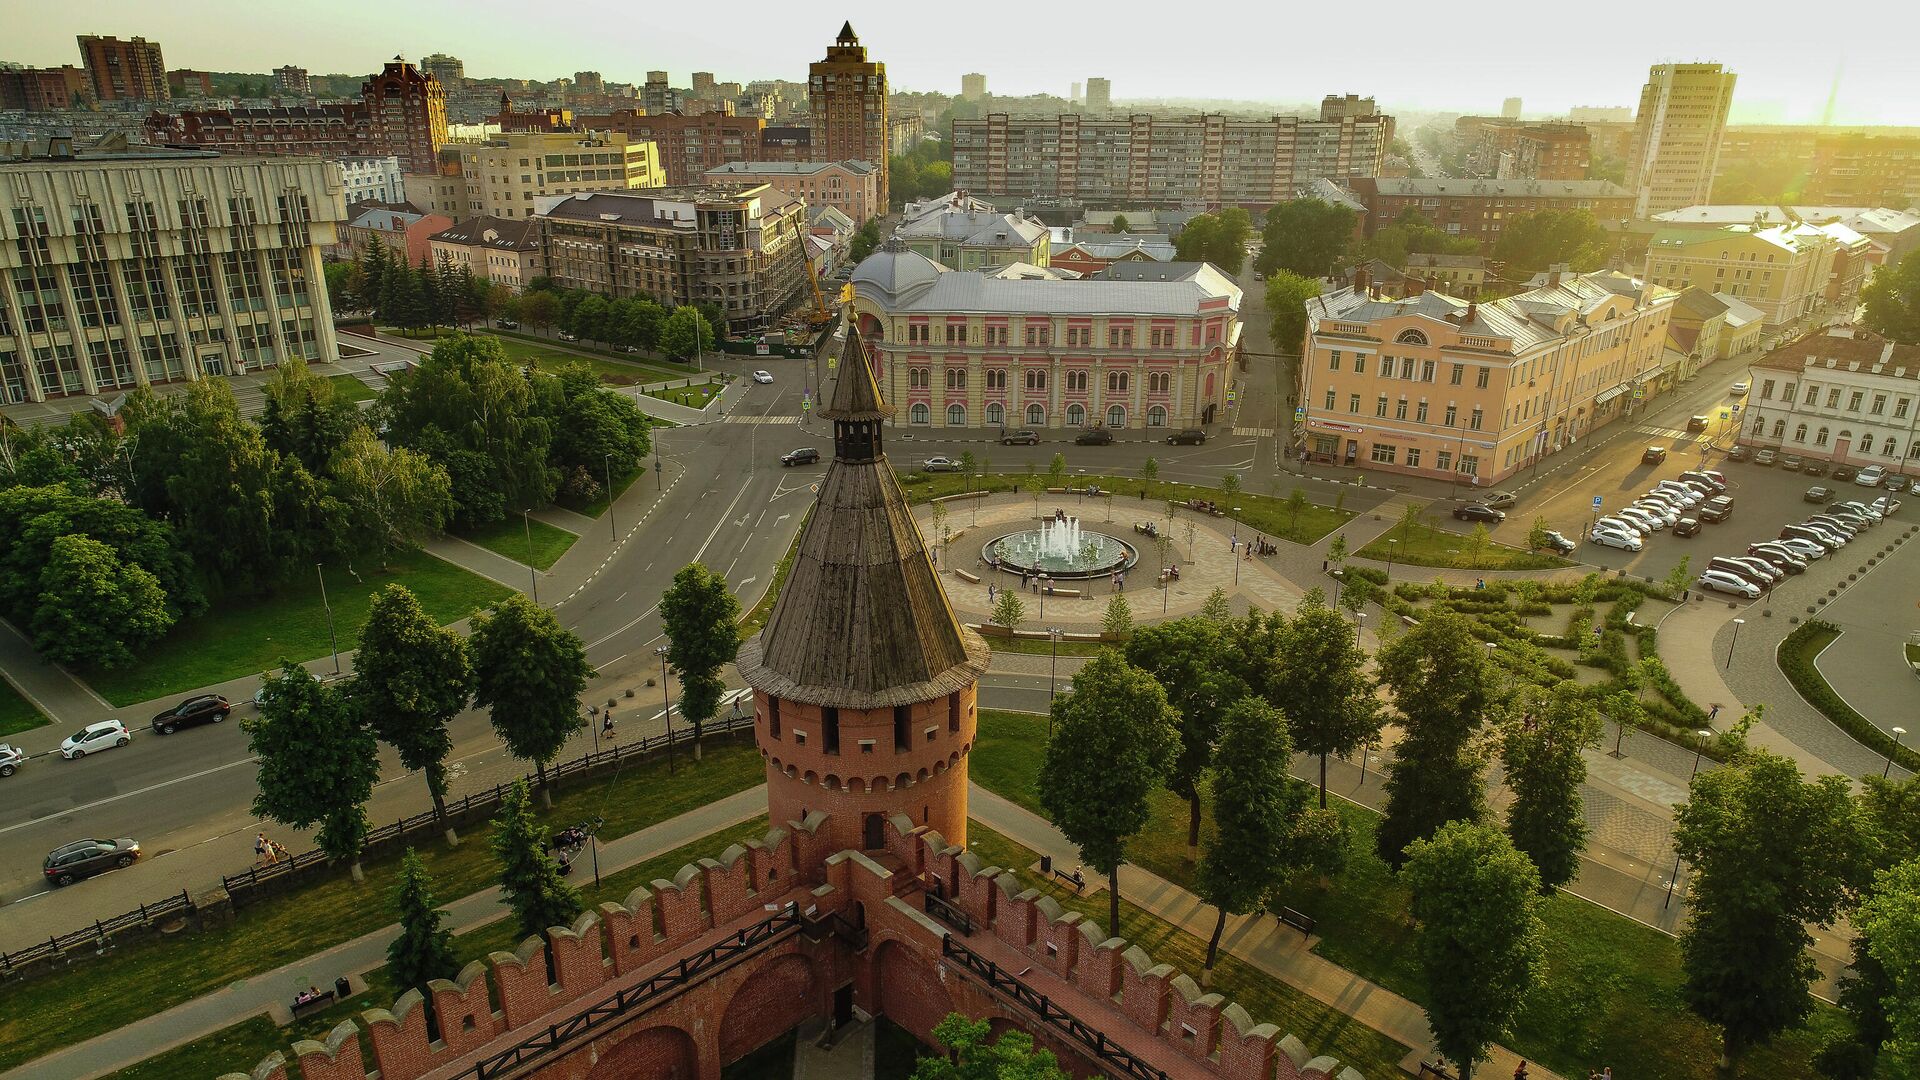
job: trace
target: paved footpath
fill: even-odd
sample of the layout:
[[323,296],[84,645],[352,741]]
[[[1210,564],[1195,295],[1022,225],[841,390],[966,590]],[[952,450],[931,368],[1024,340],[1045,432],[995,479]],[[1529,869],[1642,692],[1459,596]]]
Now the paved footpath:
[[[396,923],[285,966],[249,978],[0,1075],[0,1080],[82,1080],[107,1074],[286,1004],[301,987],[329,984],[340,974],[358,975],[385,964],[387,947],[399,929]],[[765,813],[765,786],[757,786],[609,842],[601,848],[600,863],[603,877]],[[497,886],[444,905],[448,928],[459,934],[508,916]],[[238,1073],[251,1069],[256,1062],[233,1061],[230,1068]]]

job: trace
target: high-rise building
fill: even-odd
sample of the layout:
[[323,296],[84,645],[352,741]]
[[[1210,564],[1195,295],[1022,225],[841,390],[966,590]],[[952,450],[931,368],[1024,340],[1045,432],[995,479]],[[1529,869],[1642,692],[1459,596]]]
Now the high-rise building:
[[1111,84],[1109,79],[1102,77],[1091,77],[1086,80],[1085,91],[1085,106],[1088,110],[1101,111],[1111,108]]
[[693,96],[703,98],[711,98],[716,97],[716,82],[713,72],[697,71],[691,74],[691,88]]
[[1345,95],[1329,94],[1323,98],[1320,108],[1320,119],[1324,121],[1335,121],[1348,118],[1370,117],[1378,115],[1375,99],[1350,93]]
[[1082,83],[1078,81],[1073,81],[1070,85],[1070,91],[1069,102],[1072,104],[1080,104],[1082,97]]
[[970,73],[962,75],[960,96],[963,100],[974,101],[983,99],[987,93],[986,76],[982,73]]
[[1628,186],[1635,191],[1635,216],[1643,219],[1661,211],[1711,202],[1710,196],[1737,76],[1716,63],[1653,65],[1643,90],[1637,114]]
[[1816,140],[1811,175],[1802,197],[1807,201],[1851,206],[1901,208],[1920,204],[1920,138],[1850,134],[1823,134]]
[[883,205],[891,205],[885,168],[890,138],[888,83],[884,63],[870,60],[848,21],[823,59],[809,65],[810,126],[812,130],[812,150],[822,160],[865,160],[881,166],[880,197]]
[[39,112],[63,110],[83,105],[94,99],[91,81],[83,69],[70,65],[57,68],[33,69],[0,69],[0,110]]
[[1522,99],[1518,97],[1509,97],[1503,100],[1501,116],[1507,119],[1517,119],[1521,116],[1522,108]]
[[580,71],[573,74],[574,92],[581,94],[601,94],[605,92],[604,80],[600,72],[594,71]]
[[77,39],[83,66],[92,84],[95,96],[102,102],[126,100],[166,100],[169,96],[165,67],[160,44],[137,36],[127,42],[113,36],[79,35]]
[[460,89],[465,82],[464,65],[459,58],[442,53],[435,53],[423,58],[419,66],[420,70],[434,76],[445,89]]
[[291,65],[287,65],[274,70],[274,84],[276,90],[285,93],[305,96],[311,92],[311,79],[307,69]]
[[346,214],[333,166],[325,162],[140,146],[112,152],[74,152],[70,141],[56,138],[0,165],[0,219],[12,222],[14,241],[0,247],[0,403],[15,404],[65,396],[119,393],[139,386],[243,373],[293,358],[331,362],[337,350],[320,261]]
[[479,145],[461,144],[457,147],[468,200],[463,213],[510,219],[531,218],[538,197],[589,191],[621,191],[663,187],[667,182],[654,144],[616,132],[508,132]]
[[727,115],[716,111],[697,115],[657,114],[629,110],[601,115],[588,115],[578,118],[578,124],[592,130],[611,130],[625,133],[629,138],[654,143],[669,186],[701,185],[708,170],[736,161],[784,160],[811,160],[804,145],[769,146],[769,137],[776,129],[767,128],[764,118]]
[[656,115],[676,111],[680,108],[681,103],[678,91],[671,86],[669,73],[665,71],[649,71],[642,89],[642,106],[647,113]]

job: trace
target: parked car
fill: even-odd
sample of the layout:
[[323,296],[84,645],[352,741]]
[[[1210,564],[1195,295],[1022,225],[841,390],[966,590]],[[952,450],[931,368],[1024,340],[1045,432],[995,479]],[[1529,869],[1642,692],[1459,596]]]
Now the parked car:
[[1781,540],[1799,540],[1817,544],[1825,552],[1831,553],[1840,549],[1846,543],[1844,539],[1823,529],[1799,524],[1790,524],[1783,527],[1778,535]]
[[1678,520],[1672,527],[1672,535],[1678,537],[1691,537],[1697,535],[1702,529],[1701,523],[1696,518],[1686,517]]
[[1858,471],[1854,467],[1842,464],[1834,466],[1831,473],[1832,479],[1839,483],[1856,479]]
[[1624,533],[1631,536],[1642,537],[1650,535],[1652,531],[1651,527],[1641,522],[1617,516],[1610,516],[1597,519],[1595,527],[1607,527]]
[[1887,479],[1887,473],[1883,466],[1871,465],[1859,471],[1852,481],[1857,485],[1865,487],[1878,487]]
[[1658,521],[1662,527],[1670,527],[1683,517],[1683,508],[1651,497],[1637,501],[1628,508],[1650,515]]
[[1724,494],[1728,486],[1723,475],[1713,470],[1689,470],[1681,473],[1679,479],[1683,481],[1691,481],[1703,484],[1710,488],[1716,494]]
[[1742,397],[1749,393],[1750,389],[1750,382],[1742,380],[1734,382],[1729,389],[1731,395],[1737,397]]
[[1698,516],[1703,522],[1714,523],[1724,522],[1730,517],[1733,511],[1733,498],[1725,495],[1719,495],[1706,501],[1698,510]]
[[1883,486],[1889,492],[1899,492],[1907,490],[1911,481],[1905,474],[1893,474],[1886,477]]
[[1704,500],[1706,496],[1704,492],[1696,490],[1674,481],[1664,481],[1651,490],[1656,493],[1667,493],[1671,495],[1683,504],[1689,506],[1696,505]]
[[85,726],[62,742],[58,750],[67,760],[75,760],[94,752],[127,745],[131,738],[130,732],[122,722],[116,719],[110,719]]
[[959,462],[950,458],[942,456],[935,456],[924,460],[921,467],[924,472],[957,472],[961,470],[961,466]]
[[1504,510],[1512,507],[1517,501],[1517,495],[1512,492],[1495,492],[1482,497],[1477,502],[1490,508]]
[[1774,465],[1778,455],[1773,449],[1762,449],[1753,455],[1752,464],[1763,467],[1770,467]]
[[1880,496],[1875,499],[1871,505],[1882,513],[1883,517],[1890,517],[1903,505],[1901,501],[1890,496]]
[[1762,542],[1749,545],[1748,553],[1755,557],[1761,558],[1791,574],[1803,573],[1808,565],[1807,560],[1792,550],[1782,546],[1777,542]]
[[1077,445],[1110,445],[1114,441],[1112,431],[1103,427],[1085,429],[1079,433],[1074,440]]
[[1803,459],[1796,455],[1788,454],[1779,458],[1778,463],[1781,468],[1790,471],[1800,471],[1804,465]]
[[558,338],[563,341],[574,342],[578,340],[576,335],[563,330],[557,333]]
[[1504,512],[1479,504],[1468,504],[1454,508],[1451,515],[1457,520],[1496,524],[1502,522],[1506,516]]
[[1021,429],[1009,432],[1003,432],[1000,439],[1001,445],[1037,445],[1039,438],[1038,433],[1031,429]]
[[1589,533],[1588,540],[1595,544],[1632,552],[1640,552],[1644,546],[1644,541],[1638,536],[1617,529],[1597,526]]
[[1545,535],[1547,548],[1560,554],[1569,554],[1574,551],[1577,546],[1576,542],[1555,530],[1546,530]]
[[1794,536],[1792,537],[1783,537],[1772,542],[1784,547],[1810,562],[1825,557],[1830,549],[1813,540]]
[[1206,441],[1207,435],[1203,429],[1195,428],[1188,428],[1170,435],[1165,440],[1168,445],[1201,445]]
[[1744,578],[1764,588],[1769,587],[1786,577],[1784,572],[1755,556],[1716,556],[1707,562],[1706,570],[1722,570]]
[[1859,516],[1869,524],[1877,524],[1883,520],[1884,514],[1875,507],[1854,500],[1832,503],[1828,510],[1837,513],[1849,513]]
[[1864,524],[1831,514],[1818,514],[1809,518],[1806,523],[1827,529],[1840,535],[1849,541],[1865,528]]
[[1645,525],[1649,530],[1656,531],[1665,529],[1668,524],[1664,516],[1655,514],[1647,510],[1631,506],[1622,509],[1617,512],[1616,516]]
[[123,838],[114,840],[90,839],[75,841],[56,848],[47,855],[42,870],[47,880],[56,886],[67,886],[84,878],[133,865],[140,852],[140,845],[132,839]]
[[26,754],[7,743],[0,743],[0,777],[9,777],[26,761]]
[[496,326],[502,329],[519,329],[520,325],[519,322],[510,318],[502,318],[496,321]]
[[1833,491],[1829,488],[1822,486],[1812,486],[1803,495],[1803,502],[1819,504],[1829,502],[1833,496]]
[[1728,450],[1726,460],[1733,462],[1745,462],[1751,460],[1754,456],[1752,450],[1744,445],[1736,445]]
[[171,734],[179,728],[223,721],[231,712],[231,706],[224,697],[216,694],[194,696],[172,708],[155,716],[150,724],[150,728],[163,735]]
[[1658,464],[1664,462],[1668,452],[1665,446],[1647,446],[1643,452],[1642,461],[1647,464]]
[[807,447],[792,450],[781,456],[780,461],[783,466],[791,466],[817,463],[821,457],[817,448]]
[[1756,599],[1763,593],[1759,587],[1744,579],[1728,572],[1716,570],[1709,570],[1702,573],[1696,580],[1696,584],[1704,589],[1741,596],[1750,599]]
[[1814,476],[1823,476],[1827,474],[1830,464],[1822,459],[1814,458],[1809,458],[1804,461],[1801,470],[1805,475]]

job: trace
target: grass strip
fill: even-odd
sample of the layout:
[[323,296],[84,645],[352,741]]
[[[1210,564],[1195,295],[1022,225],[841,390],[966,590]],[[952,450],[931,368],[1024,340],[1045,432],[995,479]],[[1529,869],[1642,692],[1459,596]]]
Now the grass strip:
[[518,523],[509,519],[456,535],[460,538],[523,565],[528,563],[531,548],[533,566],[542,571],[549,569],[579,538],[574,533],[529,517]]
[[[1781,642],[1777,652],[1778,665],[1795,689],[1806,702],[1854,739],[1882,757],[1890,757],[1908,771],[1920,771],[1920,752],[1900,745],[1885,731],[1846,702],[1820,672],[1815,661],[1819,654],[1841,635],[1839,627],[1818,619],[1810,619],[1798,626]],[[1911,658],[1914,645],[1906,645]]]
[[1354,554],[1361,557],[1405,565],[1491,571],[1565,568],[1574,564],[1559,557],[1520,549],[1489,541],[1477,558],[1473,555],[1469,536],[1451,532],[1423,522],[1414,524],[1398,523]]
[[8,681],[0,677],[0,736],[6,736],[46,725],[51,721]]

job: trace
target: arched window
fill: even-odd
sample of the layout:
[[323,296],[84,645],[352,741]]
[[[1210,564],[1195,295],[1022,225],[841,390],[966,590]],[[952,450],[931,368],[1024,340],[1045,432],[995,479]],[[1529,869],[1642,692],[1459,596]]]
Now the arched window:
[[1893,437],[1888,437],[1884,440],[1882,452],[1883,456],[1893,457],[1896,453],[1897,447]]
[[914,425],[927,425],[930,421],[930,409],[925,403],[915,403],[910,410],[910,423]]
[[1125,371],[1109,371],[1107,377],[1108,389],[1109,393],[1123,393],[1128,391],[1129,385],[1129,373]]
[[1753,425],[1752,434],[1757,437],[1765,434],[1765,421],[1764,417],[1756,417]]
[[1149,408],[1147,422],[1149,427],[1164,427],[1166,423],[1166,409],[1162,406],[1156,405]]
[[1829,430],[1827,427],[1823,427],[1818,430],[1815,441],[1816,446],[1824,447],[1828,444]]
[[1036,403],[1027,406],[1025,413],[1027,424],[1036,426],[1045,424],[1045,412],[1044,407]]
[[1773,437],[1777,439],[1783,437],[1785,427],[1784,420],[1776,420],[1774,424],[1773,433]]
[[1401,332],[1395,339],[1397,343],[1425,346],[1429,343],[1427,338],[1421,330],[1411,328]]
[[1085,422],[1085,410],[1079,403],[1069,404],[1066,413],[1066,425],[1071,426],[1083,426]]
[[1118,405],[1113,405],[1107,410],[1106,419],[1107,426],[1111,428],[1124,428],[1126,424],[1126,413],[1124,408]]
[[1149,391],[1156,393],[1165,393],[1170,391],[1170,373],[1164,372],[1151,372],[1149,376]]
[[1000,403],[991,403],[986,406],[986,422],[991,426],[996,426],[1004,424],[1004,409]]
[[1805,443],[1808,431],[1808,425],[1803,423],[1797,425],[1794,437],[1795,442]]
[[957,404],[948,405],[947,411],[946,424],[951,427],[960,427],[965,426],[966,418],[966,411],[964,406]]

